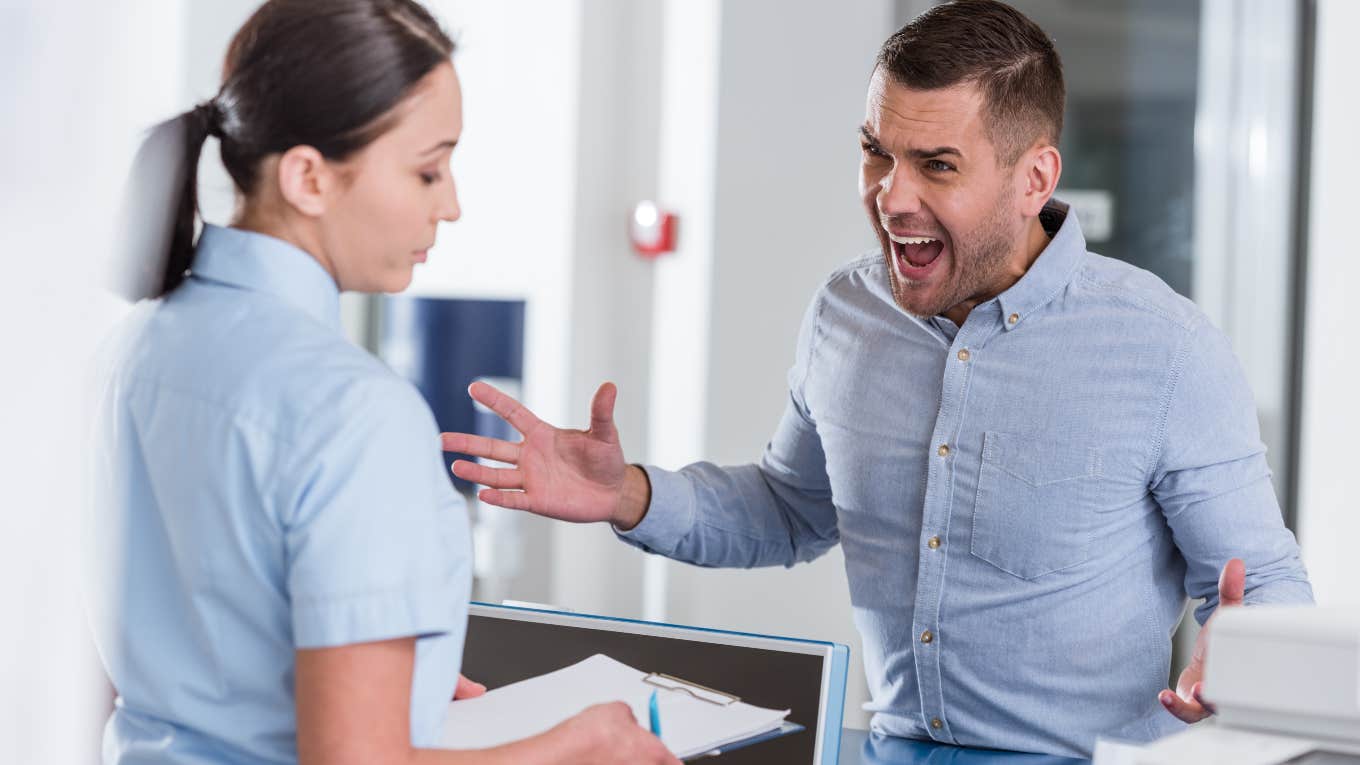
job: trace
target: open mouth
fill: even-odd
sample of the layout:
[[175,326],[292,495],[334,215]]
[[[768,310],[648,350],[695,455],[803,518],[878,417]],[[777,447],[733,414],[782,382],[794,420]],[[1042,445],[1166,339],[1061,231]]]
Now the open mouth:
[[922,280],[930,274],[944,251],[944,242],[937,238],[926,236],[901,236],[888,232],[894,256],[895,265],[903,277],[914,280]]

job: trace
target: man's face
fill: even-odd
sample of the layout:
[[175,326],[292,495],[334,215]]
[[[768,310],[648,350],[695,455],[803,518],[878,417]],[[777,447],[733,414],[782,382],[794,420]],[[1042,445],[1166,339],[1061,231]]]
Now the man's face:
[[869,87],[865,123],[861,129],[860,193],[878,238],[888,267],[895,302],[906,312],[921,317],[937,316],[963,304],[968,308],[1004,290],[1025,267],[1024,219],[1016,204],[1017,180],[1013,168],[999,167],[995,149],[986,132],[983,95],[975,86],[965,84],[934,90],[914,90],[896,83],[882,71],[875,71]]

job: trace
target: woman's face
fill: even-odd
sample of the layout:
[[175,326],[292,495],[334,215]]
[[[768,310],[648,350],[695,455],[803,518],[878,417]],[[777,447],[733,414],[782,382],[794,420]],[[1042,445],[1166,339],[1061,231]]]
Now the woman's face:
[[462,130],[461,84],[450,62],[433,69],[398,107],[396,124],[346,161],[336,165],[347,180],[322,215],[321,243],[340,289],[365,292],[400,292],[410,284],[415,264],[424,262],[434,242],[439,221],[456,221],[461,214],[448,160]]

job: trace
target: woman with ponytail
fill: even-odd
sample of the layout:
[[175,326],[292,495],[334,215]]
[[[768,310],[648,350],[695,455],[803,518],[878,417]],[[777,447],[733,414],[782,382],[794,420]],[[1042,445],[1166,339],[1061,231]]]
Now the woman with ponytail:
[[[457,221],[460,211],[448,163],[463,124],[459,82],[450,58],[453,44],[427,12],[412,0],[269,0],[247,21],[229,46],[219,94],[152,132],[134,170],[133,210],[141,222],[124,233],[142,250],[122,280],[125,293],[153,299],[141,301],[112,344],[96,420],[93,536],[102,551],[91,571],[97,647],[119,696],[105,732],[104,761],[110,765],[167,763],[673,763],[677,761],[618,704],[595,707],[536,737],[475,753],[434,750],[450,698],[480,692],[459,675],[470,585],[470,552],[465,509],[444,471],[434,418],[415,389],[342,336],[338,308],[339,291],[394,292],[404,289],[434,242],[439,223]],[[237,191],[237,209],[229,227],[202,223],[197,239],[196,169],[202,146],[213,136]]]

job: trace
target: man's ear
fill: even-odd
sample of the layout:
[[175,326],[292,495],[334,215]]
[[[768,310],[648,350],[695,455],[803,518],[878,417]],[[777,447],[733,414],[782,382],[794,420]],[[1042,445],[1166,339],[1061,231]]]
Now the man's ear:
[[330,190],[335,182],[334,172],[320,152],[311,146],[299,145],[289,149],[279,159],[277,167],[279,189],[286,202],[302,214],[311,217],[319,217],[325,213]]
[[1061,175],[1061,157],[1056,147],[1046,144],[1042,144],[1032,148],[1023,155],[1018,163],[1017,170],[1023,173],[1021,180],[1021,196],[1020,200],[1022,212],[1027,218],[1037,216],[1055,192]]

